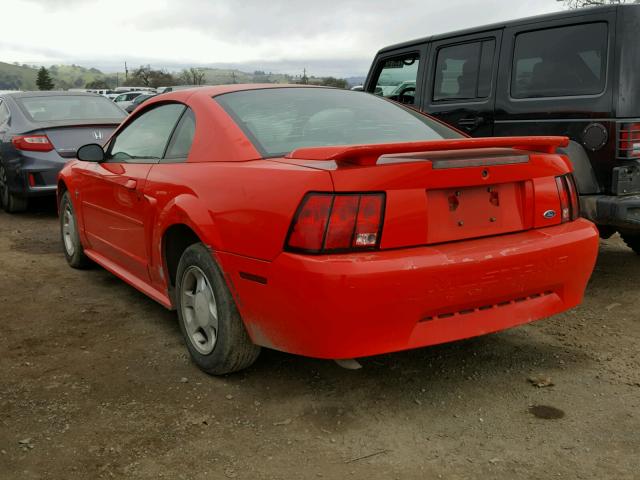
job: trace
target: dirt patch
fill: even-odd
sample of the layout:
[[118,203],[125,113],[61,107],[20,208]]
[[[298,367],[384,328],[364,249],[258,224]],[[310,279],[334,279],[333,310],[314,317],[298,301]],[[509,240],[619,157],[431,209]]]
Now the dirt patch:
[[[640,307],[637,300],[640,259],[615,238],[602,243],[598,264],[583,305],[570,312],[510,331],[446,345],[364,359],[362,370],[345,370],[332,363],[265,350],[252,369],[226,378],[206,377],[189,362],[174,315],[100,268],[80,272],[67,267],[58,243],[58,225],[53,208],[44,207],[19,216],[0,215],[0,479],[202,479],[221,478],[258,479],[325,478],[390,479],[437,478],[458,479],[637,478],[640,465]],[[548,422],[535,417],[558,416],[556,409],[567,414]]]

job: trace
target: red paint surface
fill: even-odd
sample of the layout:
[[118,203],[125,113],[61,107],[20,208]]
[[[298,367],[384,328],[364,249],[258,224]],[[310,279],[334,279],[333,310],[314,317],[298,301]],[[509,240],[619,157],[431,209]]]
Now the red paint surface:
[[[569,160],[553,152],[566,138],[465,139],[395,146],[333,147],[297,150],[287,158],[263,160],[247,138],[211,97],[225,92],[254,87],[226,86],[175,92],[148,100],[139,111],[163,101],[180,101],[192,107],[196,117],[196,133],[188,162],[175,164],[128,164],[71,162],[61,171],[60,180],[69,191],[78,215],[81,238],[89,257],[167,307],[171,307],[163,249],[164,234],[172,225],[188,225],[211,250],[225,274],[248,331],[256,343],[281,350],[323,358],[349,358],[430,345],[492,332],[552,315],[579,304],[597,255],[598,239],[594,225],[584,220],[560,224],[560,215],[545,219],[543,212],[561,208],[554,177],[570,172]],[[385,192],[386,199],[380,248],[376,251],[315,256],[284,252],[284,244],[294,215],[305,193],[310,192]],[[528,163],[457,168],[435,169],[427,157],[422,161],[377,165],[371,159],[387,153],[446,151],[468,151],[479,157],[494,155],[496,148],[517,147],[513,154],[530,156]],[[460,189],[459,206],[452,211],[448,198]]]

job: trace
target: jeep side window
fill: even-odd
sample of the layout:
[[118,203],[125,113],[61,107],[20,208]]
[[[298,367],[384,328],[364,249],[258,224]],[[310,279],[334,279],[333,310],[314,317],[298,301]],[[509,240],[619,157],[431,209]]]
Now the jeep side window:
[[552,97],[584,95],[596,95],[604,90],[606,75],[606,62],[608,37],[606,22],[560,27],[517,34],[515,41],[511,83],[511,97],[518,98]]
[[415,104],[415,98],[416,84],[419,61],[419,57],[417,53],[414,53],[392,58],[385,61],[378,76],[373,93],[405,104]]
[[438,50],[436,65],[433,97],[433,101],[458,100],[472,100],[486,98],[490,95],[495,45],[495,39],[487,40],[444,47]]

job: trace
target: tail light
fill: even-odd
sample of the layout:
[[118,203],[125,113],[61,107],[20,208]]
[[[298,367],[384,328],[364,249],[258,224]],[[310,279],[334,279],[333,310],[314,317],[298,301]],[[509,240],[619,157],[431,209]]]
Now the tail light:
[[385,199],[384,193],[341,194],[321,193],[308,193],[302,201],[293,220],[286,244],[287,250],[300,251],[308,253],[319,253],[355,251],[378,248],[380,240]]
[[577,189],[572,175],[568,174],[562,176],[556,177],[556,181],[561,207],[561,221],[563,223],[575,220],[580,216],[580,210],[578,198]]
[[625,123],[620,125],[619,134],[619,142],[618,147],[619,153],[619,157],[624,158],[640,158],[640,123]]
[[53,150],[53,146],[46,135],[25,135],[23,136],[14,136],[12,139],[12,143],[17,149],[25,151],[38,151],[47,152]]

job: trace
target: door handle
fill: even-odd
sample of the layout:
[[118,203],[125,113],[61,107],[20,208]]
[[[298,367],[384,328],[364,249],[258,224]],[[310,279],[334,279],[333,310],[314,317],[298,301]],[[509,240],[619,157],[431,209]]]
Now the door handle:
[[135,190],[137,186],[137,180],[132,178],[125,177],[121,177],[115,176],[117,177],[105,177],[106,180],[129,190]]
[[467,118],[463,118],[458,120],[457,124],[461,127],[466,128],[464,129],[471,130],[477,128],[484,123],[484,117],[469,117]]
[[128,179],[123,185],[125,189],[135,190],[137,186],[137,181],[134,179]]

